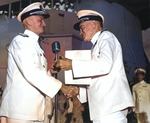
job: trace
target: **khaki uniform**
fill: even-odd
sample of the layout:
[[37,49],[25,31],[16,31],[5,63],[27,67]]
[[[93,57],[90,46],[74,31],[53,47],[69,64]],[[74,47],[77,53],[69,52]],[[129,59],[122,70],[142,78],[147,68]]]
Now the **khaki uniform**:
[[150,123],[150,84],[147,84],[144,80],[140,82],[133,86],[132,90],[133,92],[133,97],[135,105],[135,112],[137,115],[137,117],[138,123]]

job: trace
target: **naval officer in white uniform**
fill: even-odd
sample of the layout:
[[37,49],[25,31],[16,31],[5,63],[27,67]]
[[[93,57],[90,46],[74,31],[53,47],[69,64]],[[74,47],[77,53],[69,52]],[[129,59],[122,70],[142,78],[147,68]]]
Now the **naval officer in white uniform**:
[[[103,29],[104,17],[99,13],[95,11],[91,10],[82,10],[77,13],[78,21],[74,26],[74,29],[80,31],[80,34],[83,38],[85,42],[91,41],[93,45],[91,49],[91,53],[92,57],[91,60],[73,60],[65,58],[59,60],[55,62],[55,67],[61,68],[63,70],[68,70],[72,69],[74,77],[91,77],[92,79],[90,85],[85,88],[75,88],[74,91],[77,95],[79,99],[82,103],[86,102],[88,99],[90,115],[90,119],[95,123],[127,123],[126,115],[129,107],[133,107],[134,105],[132,96],[126,76],[123,63],[122,50],[120,43],[114,34],[110,32]],[[68,95],[68,97],[73,95]]]
[[60,89],[64,92],[64,85],[58,80],[51,76],[50,70],[47,70],[47,61],[44,55],[44,52],[39,45],[38,41],[40,34],[44,33],[44,28],[46,25],[44,19],[48,18],[50,15],[43,10],[43,3],[37,2],[28,6],[22,10],[19,14],[17,18],[20,22],[22,22],[25,29],[24,33],[16,36],[12,41],[8,48],[8,60],[7,77],[6,86],[3,93],[1,106],[0,109],[1,123],[43,123],[47,115],[52,115],[52,99]]

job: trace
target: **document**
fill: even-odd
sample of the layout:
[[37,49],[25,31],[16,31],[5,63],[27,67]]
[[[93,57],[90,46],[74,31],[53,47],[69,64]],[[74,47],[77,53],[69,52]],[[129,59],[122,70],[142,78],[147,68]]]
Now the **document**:
[[[91,58],[91,50],[68,50],[66,51],[65,52],[65,57],[73,60],[90,60]],[[75,78],[74,79],[72,70],[68,70],[70,71],[65,71],[65,84],[80,85],[89,85],[91,80],[90,76],[88,79],[88,77],[86,78]]]

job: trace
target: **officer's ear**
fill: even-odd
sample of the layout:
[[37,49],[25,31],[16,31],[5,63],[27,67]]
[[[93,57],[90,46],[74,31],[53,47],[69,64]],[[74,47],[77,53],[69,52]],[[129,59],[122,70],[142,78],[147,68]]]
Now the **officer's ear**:
[[102,30],[101,22],[99,21],[97,21],[93,20],[93,24],[96,30],[97,29],[98,30]]
[[90,23],[92,27],[92,29],[96,30],[97,29],[97,25],[95,20],[91,20]]
[[31,26],[32,25],[32,21],[31,17],[29,17],[24,20],[27,25],[27,26]]
[[95,20],[92,20],[92,24],[96,27],[96,25],[97,25]]
[[23,25],[25,29],[29,29],[30,26],[27,20],[25,20],[27,19],[23,20]]

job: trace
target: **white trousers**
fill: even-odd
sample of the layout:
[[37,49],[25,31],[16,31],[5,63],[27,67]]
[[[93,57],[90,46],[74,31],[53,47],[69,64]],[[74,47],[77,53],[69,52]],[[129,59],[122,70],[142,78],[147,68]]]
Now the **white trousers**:
[[126,108],[126,110],[115,112],[100,118],[93,120],[93,123],[127,123],[127,119],[126,116],[128,111]]

